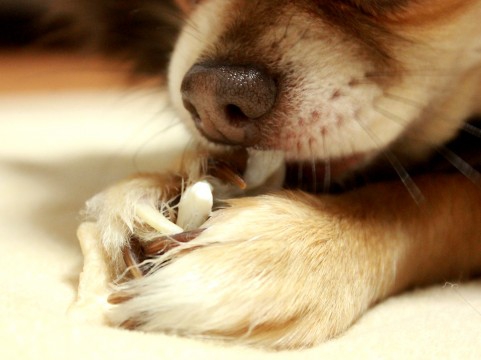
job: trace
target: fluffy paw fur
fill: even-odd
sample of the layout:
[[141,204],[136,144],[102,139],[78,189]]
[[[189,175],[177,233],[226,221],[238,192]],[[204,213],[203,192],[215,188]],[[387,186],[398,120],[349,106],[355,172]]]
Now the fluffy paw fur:
[[87,202],[86,207],[87,216],[96,221],[101,234],[101,240],[105,249],[109,256],[114,273],[118,274],[126,268],[122,255],[123,249],[131,246],[130,239],[135,235],[145,238],[151,238],[159,235],[154,229],[146,225],[139,217],[136,210],[138,206],[144,206],[165,214],[172,211],[172,203],[181,192],[183,183],[181,177],[174,175],[144,174],[124,181],[95,196]]
[[[328,197],[322,200],[299,192],[282,192],[277,194],[231,200],[227,207],[219,210],[202,226],[205,230],[196,238],[189,242],[177,244],[174,248],[147,261],[150,269],[146,276],[121,283],[113,296],[115,304],[109,315],[112,324],[149,331],[162,331],[193,336],[212,337],[277,348],[289,348],[311,345],[336,335],[345,329],[367,309],[379,296],[381,284],[373,280],[382,269],[382,263],[374,267],[363,259],[372,257],[368,252],[376,250],[373,246],[366,246],[365,234],[345,211],[341,212],[337,199]],[[175,180],[148,176],[119,185],[93,200],[99,210],[99,201],[110,202],[109,208],[125,209],[122,213],[98,212],[105,246],[120,271],[122,247],[128,246],[129,237],[145,227],[135,217],[131,206],[137,202],[146,202],[157,208],[176,191]],[[160,190],[159,184],[168,186]]]

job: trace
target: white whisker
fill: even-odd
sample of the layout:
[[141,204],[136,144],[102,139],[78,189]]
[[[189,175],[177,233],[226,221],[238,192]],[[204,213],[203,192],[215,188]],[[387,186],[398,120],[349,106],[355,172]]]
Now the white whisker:
[[324,192],[328,192],[331,186],[331,163],[329,155],[327,151],[326,143],[325,139],[325,135],[323,133],[322,137],[323,143],[323,150],[325,155],[324,176],[323,190]]
[[312,148],[313,142],[312,138],[309,142],[309,153],[311,161],[311,165],[312,183],[312,191],[313,193],[317,193],[317,169],[316,162],[317,164],[315,153]]
[[475,184],[481,186],[481,173],[479,172],[472,166],[452,151],[445,147],[443,147],[437,150],[440,155],[441,155],[448,161],[465,176]]
[[410,105],[416,108],[424,108],[427,106],[426,105],[418,101],[405,97],[395,94],[388,92],[384,92],[385,97],[390,99],[395,100],[404,104]]
[[313,193],[317,193],[317,177],[316,162],[314,158],[312,158],[311,161],[312,182],[313,187],[312,190]]
[[302,184],[303,176],[303,166],[300,164],[298,164],[297,175],[297,186],[300,186]]
[[[394,94],[385,91],[384,95],[385,97],[416,108],[423,109],[427,113],[437,117],[439,121],[448,121],[448,119],[439,116],[439,114],[434,114],[434,110],[426,107],[426,105],[418,101],[405,97]],[[481,129],[480,129],[473,125],[465,122],[461,129],[465,132],[477,137],[481,138]],[[386,110],[377,108],[378,109],[374,108],[379,112],[386,116],[388,115],[395,118],[397,122],[402,119],[394,114],[390,113]]]
[[152,133],[137,149],[133,155],[133,164],[135,164],[136,168],[139,168],[138,163],[138,161],[142,151],[150,144],[156,139],[158,138],[164,133],[177,126],[181,126],[181,122],[177,119],[175,119],[169,124],[168,124],[162,128]]
[[476,137],[481,138],[481,129],[471,124],[467,123],[466,123],[462,126],[462,130]]
[[324,168],[324,185],[323,183],[324,192],[328,192],[331,186],[331,164],[330,159],[326,159],[325,165]]
[[[446,147],[437,148],[437,152],[442,156],[465,176],[476,184],[481,184],[481,173],[479,172],[472,166],[460,157]],[[468,123],[466,123],[462,126],[462,130],[474,136],[481,138],[481,130],[475,126]],[[387,118],[402,124],[403,120],[401,117],[377,107],[375,107],[376,111]],[[422,142],[428,143],[428,139],[423,139],[410,135],[409,138]],[[395,157],[390,160],[388,159],[393,166],[398,161]],[[406,176],[400,168],[401,173],[395,168],[401,178]],[[415,103],[405,99],[403,99],[403,103]]]
[[387,110],[380,108],[375,102],[373,105],[373,109],[388,119],[392,120],[398,124],[404,127],[407,123],[405,119],[404,119],[400,116],[393,113]]
[[[451,78],[456,76],[452,73],[452,69],[423,69],[420,68],[416,69],[411,69],[408,74],[410,77],[414,76],[423,77],[421,78],[428,77],[436,77]],[[391,76],[399,74],[400,71],[396,70],[392,70],[390,71],[376,71],[370,72],[366,74],[366,78],[387,77],[391,77]]]
[[391,164],[403,183],[413,199],[418,206],[425,201],[425,198],[421,191],[414,181],[405,168],[394,154],[388,150],[384,150],[383,154],[388,160],[390,164]]
[[[417,205],[419,205],[424,202],[425,198],[421,191],[412,178],[406,169],[399,160],[391,151],[387,149],[383,149],[382,153],[389,162],[395,171],[406,188],[410,195]],[[368,128],[363,125],[357,118],[356,121],[359,125],[366,133],[378,148],[382,149],[380,142],[376,135]]]

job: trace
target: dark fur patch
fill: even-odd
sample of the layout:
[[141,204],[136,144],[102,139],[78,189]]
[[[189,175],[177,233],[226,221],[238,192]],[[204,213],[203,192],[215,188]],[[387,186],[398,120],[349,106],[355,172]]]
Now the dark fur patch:
[[346,0],[354,5],[359,9],[366,14],[374,16],[380,16],[385,15],[388,13],[396,12],[406,7],[408,3],[414,0]]
[[42,0],[5,0],[0,2],[0,47],[5,48],[18,48],[28,46],[40,48],[72,49],[84,42],[87,34],[79,28],[77,20],[77,14],[61,9],[54,9],[50,7],[50,3]]
[[102,6],[96,6],[97,2],[92,0],[92,4],[100,22],[105,24],[101,48],[108,53],[113,53],[121,56],[134,64],[137,71],[144,73],[163,73],[166,67],[183,21],[181,14],[177,8],[171,0],[113,0],[103,1]]

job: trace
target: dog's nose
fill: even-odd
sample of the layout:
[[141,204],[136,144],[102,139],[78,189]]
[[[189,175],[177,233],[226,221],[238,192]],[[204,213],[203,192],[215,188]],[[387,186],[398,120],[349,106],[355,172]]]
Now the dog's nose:
[[191,114],[197,127],[204,136],[214,142],[234,145],[253,146],[260,140],[260,135],[259,127],[263,117],[267,115],[272,111],[276,99],[277,89],[274,79],[264,71],[255,66],[243,66],[208,63],[195,64],[188,72],[183,79],[181,90],[184,105]]

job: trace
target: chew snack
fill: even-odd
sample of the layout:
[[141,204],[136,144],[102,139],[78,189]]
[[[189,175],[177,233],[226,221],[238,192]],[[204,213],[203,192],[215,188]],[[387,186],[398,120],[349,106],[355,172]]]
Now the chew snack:
[[106,323],[105,314],[108,304],[106,300],[109,293],[109,285],[112,281],[111,272],[105,252],[99,239],[99,233],[95,223],[85,222],[80,225],[77,234],[84,259],[84,263],[83,270],[79,277],[79,283],[77,299],[69,308],[68,315],[73,321],[91,324],[102,324]]
[[142,222],[149,225],[153,228],[161,233],[172,234],[176,234],[184,231],[182,228],[169,220],[161,213],[155,209],[151,207],[144,204],[137,204],[135,210],[135,212],[138,218],[142,220]]
[[183,228],[184,231],[188,231],[193,230],[201,226],[206,221],[210,214],[213,204],[213,190],[211,185],[206,181],[200,181],[187,187],[183,193],[180,200],[177,218],[177,225]]

